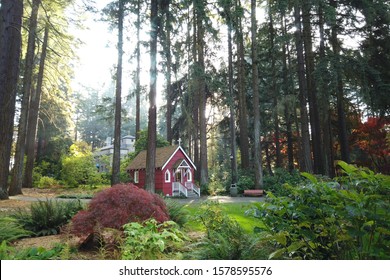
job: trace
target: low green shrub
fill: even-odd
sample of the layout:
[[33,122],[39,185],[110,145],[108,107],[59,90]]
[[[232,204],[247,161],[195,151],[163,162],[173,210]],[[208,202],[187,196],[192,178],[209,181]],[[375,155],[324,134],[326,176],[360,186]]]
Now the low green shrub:
[[7,242],[3,241],[0,246],[0,259],[3,260],[57,260],[64,259],[63,256],[64,247],[61,245],[56,246],[51,249],[46,249],[42,247],[35,247],[23,249],[17,249],[13,247],[8,245]]
[[237,183],[238,191],[239,193],[243,193],[243,191],[249,189],[253,189],[255,185],[254,173],[252,171],[246,170],[239,170],[238,175]]
[[167,258],[167,254],[172,256],[175,251],[179,249],[188,238],[180,231],[176,223],[172,221],[167,221],[163,223],[158,223],[155,219],[150,219],[141,224],[136,222],[125,224],[123,227],[126,238],[122,248],[122,260],[140,260],[163,259]]
[[57,234],[60,232],[61,227],[68,223],[73,216],[79,211],[84,208],[79,200],[61,201],[51,200],[48,199],[44,201],[39,201],[31,204],[29,211],[25,209],[20,209],[12,215],[23,227],[26,230],[34,232],[36,236],[41,236]]
[[51,177],[43,176],[41,176],[37,184],[37,187],[40,188],[50,188],[57,187],[61,185],[57,180]]
[[222,260],[245,259],[257,259],[265,255],[253,244],[256,244],[253,237],[245,232],[237,222],[237,221],[229,217],[222,208],[219,203],[211,202],[202,205],[197,218],[201,223],[206,231],[206,235],[198,242],[190,246],[189,251],[185,256],[186,258],[193,259],[201,259],[206,260],[211,259]]
[[271,192],[277,196],[281,196],[288,195],[289,193],[288,189],[285,188],[285,185],[299,185],[305,180],[297,170],[293,170],[291,173],[284,169],[280,168],[276,168],[273,175],[268,175],[264,176],[263,180],[264,184],[263,189],[267,192]]
[[226,192],[225,186],[224,185],[221,181],[217,180],[213,180],[215,181],[211,181],[208,185],[208,193],[211,195],[216,196],[214,195],[219,195]]
[[19,239],[25,237],[31,236],[33,233],[24,229],[17,219],[10,217],[1,217],[0,220],[0,242],[6,241],[8,242]]
[[288,195],[279,197],[269,194],[266,203],[257,204],[257,213],[264,224],[257,229],[263,239],[270,242],[276,248],[269,258],[285,259],[390,259],[390,205],[389,201],[390,187],[390,176],[376,175],[372,172],[343,163],[339,163],[344,175],[335,182],[328,182],[319,180],[311,174],[302,173],[311,182],[296,186],[287,185]]
[[169,198],[166,198],[165,201],[169,214],[170,220],[174,221],[176,223],[180,226],[182,226],[188,221],[189,211],[185,208],[185,204]]

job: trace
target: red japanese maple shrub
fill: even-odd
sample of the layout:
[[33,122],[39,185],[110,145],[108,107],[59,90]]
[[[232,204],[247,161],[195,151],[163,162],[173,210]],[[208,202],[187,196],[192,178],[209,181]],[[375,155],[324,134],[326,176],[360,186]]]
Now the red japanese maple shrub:
[[123,225],[130,222],[141,222],[153,218],[161,223],[165,221],[169,220],[169,214],[165,204],[162,198],[155,194],[150,193],[132,184],[118,184],[114,186],[98,193],[91,201],[86,211],[81,211],[74,216],[71,223],[71,232],[80,236],[89,236],[95,233],[102,228],[112,228],[122,230]]

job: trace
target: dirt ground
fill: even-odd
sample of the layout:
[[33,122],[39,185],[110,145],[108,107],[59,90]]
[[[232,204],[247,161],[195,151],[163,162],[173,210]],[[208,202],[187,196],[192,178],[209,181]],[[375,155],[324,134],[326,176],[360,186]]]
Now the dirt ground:
[[[23,195],[13,196],[6,200],[0,200],[0,215],[5,216],[21,208],[25,208],[29,207],[32,202],[27,199],[32,198],[37,198],[43,200],[47,198],[53,198],[64,192],[62,190],[56,189],[22,189]],[[13,245],[18,248],[43,247],[49,249],[54,247],[58,243],[62,243],[69,242],[69,236],[64,234],[58,234],[60,235],[42,236],[44,237],[25,238],[21,239],[14,242]],[[27,200],[21,200],[22,198]]]
[[22,195],[12,196],[7,200],[0,200],[0,212],[7,212],[18,209],[19,208],[27,207],[33,202],[26,200],[19,200],[23,197],[28,198],[38,198],[43,200],[46,198],[51,198],[55,197],[61,193],[63,191],[56,189],[40,189],[32,188],[30,189],[24,189],[22,190],[23,194]]

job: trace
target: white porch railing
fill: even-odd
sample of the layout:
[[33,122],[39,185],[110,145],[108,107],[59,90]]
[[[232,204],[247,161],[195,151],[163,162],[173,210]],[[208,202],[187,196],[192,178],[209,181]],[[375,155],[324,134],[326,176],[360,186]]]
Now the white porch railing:
[[182,194],[186,197],[188,197],[188,192],[187,188],[183,186],[180,182],[173,182],[172,185],[172,195],[175,196],[176,196],[177,193],[179,195]]
[[192,193],[192,192],[198,196],[199,198],[200,196],[200,188],[197,187],[194,183],[190,182],[186,182],[184,187],[180,182],[173,182],[172,185],[172,195],[175,196],[180,196],[181,194],[187,197],[189,196],[189,192]]
[[192,191],[198,195],[199,198],[200,196],[200,188],[199,188],[192,182],[187,182],[186,181],[185,186],[188,190]]

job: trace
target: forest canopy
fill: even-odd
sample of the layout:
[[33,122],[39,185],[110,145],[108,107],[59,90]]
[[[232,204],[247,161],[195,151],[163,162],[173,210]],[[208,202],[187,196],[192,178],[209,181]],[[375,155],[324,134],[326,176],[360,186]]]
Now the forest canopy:
[[[157,1],[123,0],[107,1],[105,6],[89,0],[30,0],[1,0],[0,13],[0,135],[0,199],[20,193],[23,187],[33,187],[33,168],[44,164],[50,168],[46,175],[61,178],[61,158],[69,156],[69,146],[83,140],[95,151],[105,145],[107,138],[115,139],[111,183],[118,183],[120,179],[120,138],[127,134],[137,137],[140,131],[147,131],[149,190],[154,190],[154,156],[158,134],[171,145],[179,140],[197,166],[196,180],[202,188],[217,180],[233,184],[248,175],[252,180],[251,188],[264,188],[264,176],[271,176],[281,168],[291,173],[296,170],[331,177],[336,175],[335,164],[337,160],[367,167],[377,172],[390,174],[390,2],[385,0],[370,1],[266,0],[171,0]],[[85,18],[88,14],[107,24],[107,31],[115,35],[115,43],[107,40],[118,56],[113,58],[109,85],[73,88],[78,51],[84,40],[71,32],[78,29],[87,29]],[[97,52],[95,60],[104,59]]]

